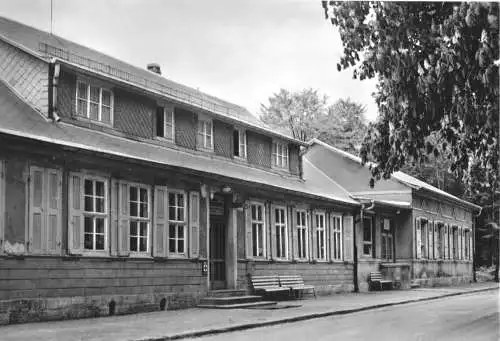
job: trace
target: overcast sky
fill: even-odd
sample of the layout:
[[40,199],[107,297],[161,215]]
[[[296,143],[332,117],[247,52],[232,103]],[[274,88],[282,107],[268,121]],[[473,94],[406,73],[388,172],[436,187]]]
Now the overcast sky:
[[[336,66],[342,50],[340,38],[330,23],[324,19],[323,10],[319,1],[301,0],[218,0],[203,1],[156,0],[53,0],[54,33],[68,39],[93,48],[135,65],[143,67],[153,61],[161,65],[163,76],[237,104],[245,106],[253,113],[258,113],[261,103],[267,103],[270,96],[281,88],[296,90],[312,87],[329,96],[331,102],[339,98],[349,97],[367,106],[367,119],[374,120],[377,114],[376,106],[371,94],[375,89],[375,81],[352,80],[351,71],[338,72]],[[16,20],[43,30],[50,30],[50,0],[0,0],[0,15]]]

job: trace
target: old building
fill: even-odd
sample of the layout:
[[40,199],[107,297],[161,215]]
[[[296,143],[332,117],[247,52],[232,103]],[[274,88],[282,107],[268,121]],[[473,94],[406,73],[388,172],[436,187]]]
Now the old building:
[[353,217],[362,205],[320,172],[310,168],[304,178],[301,151],[305,144],[269,129],[243,108],[174,82],[160,75],[160,66],[153,63],[143,70],[96,51],[5,18],[0,18],[0,236],[0,324],[102,315],[193,306],[210,291],[222,289],[248,289],[248,276],[259,274],[299,274],[321,294],[353,289]]
[[356,263],[358,269],[357,273],[360,290],[367,290],[370,271],[380,270],[387,278],[400,279],[404,286],[409,286],[411,282],[422,285],[431,285],[467,283],[473,279],[474,215],[479,213],[479,207],[443,191],[402,172],[395,172],[390,179],[378,181],[372,189],[369,185],[369,169],[362,165],[360,158],[335,148],[318,140],[312,140],[304,159],[304,164],[329,177],[333,182],[347,190],[353,198],[363,204],[360,214],[355,216]]

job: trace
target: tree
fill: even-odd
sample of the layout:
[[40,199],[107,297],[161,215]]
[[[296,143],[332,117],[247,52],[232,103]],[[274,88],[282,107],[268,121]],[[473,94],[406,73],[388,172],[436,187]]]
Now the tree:
[[[413,162],[419,165],[426,155],[443,153],[450,159],[450,169],[462,181],[469,193],[494,192],[498,185],[499,77],[498,63],[499,53],[498,3],[400,2],[323,2],[326,16],[339,31],[344,50],[337,67],[338,71],[352,67],[354,78],[364,79],[378,77],[378,86],[374,95],[379,111],[379,118],[370,128],[361,150],[361,155],[364,162],[371,160],[375,162],[371,170],[373,179],[387,178],[406,164]],[[434,132],[437,137],[436,144],[427,139]],[[480,177],[474,176],[477,169],[483,170]]]
[[316,124],[319,118],[326,115],[327,97],[318,93],[318,91],[310,88],[297,92],[293,92],[283,89],[269,97],[269,105],[261,104],[260,118],[263,122],[276,129],[281,130],[286,129],[293,137],[303,141],[306,141],[316,136],[318,128]]
[[325,117],[320,117],[318,124],[318,133],[317,138],[338,148],[351,153],[358,155],[365,135],[367,131],[367,126],[365,117],[366,107],[361,104],[351,100],[349,97],[345,99],[339,99],[327,109],[328,113]]

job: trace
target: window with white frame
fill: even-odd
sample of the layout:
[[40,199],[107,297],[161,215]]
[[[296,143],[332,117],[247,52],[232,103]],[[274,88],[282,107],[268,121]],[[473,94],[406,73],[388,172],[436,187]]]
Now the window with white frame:
[[342,236],[342,216],[338,215],[333,215],[332,218],[332,237],[331,235],[332,241],[332,260],[341,260],[343,259]]
[[198,148],[206,150],[213,150],[213,128],[212,119],[204,117],[200,115],[198,118],[197,144]]
[[433,259],[434,257],[434,226],[432,222],[429,222],[427,228],[428,234],[427,251],[427,255],[429,259]]
[[391,219],[385,218],[382,219],[381,240],[381,259],[388,261],[393,261],[393,238],[392,223]]
[[142,253],[147,253],[149,250],[149,241],[151,221],[150,214],[150,191],[148,187],[140,185],[130,185],[129,190],[129,243],[131,252]]
[[288,146],[286,143],[273,141],[272,157],[273,165],[274,166],[282,168],[288,168]]
[[276,237],[276,258],[287,259],[287,249],[288,243],[287,232],[286,209],[283,207],[275,207],[274,210],[274,214],[275,220],[274,224]]
[[158,106],[156,113],[156,136],[162,138],[166,139],[170,141],[174,141],[175,137],[175,117],[174,112],[172,107],[166,106]]
[[452,259],[458,259],[458,228],[457,226],[453,226],[452,229]]
[[235,129],[233,133],[233,148],[234,156],[239,158],[246,159],[247,155],[247,144],[246,131],[242,129]]
[[76,113],[77,115],[91,120],[108,124],[112,124],[113,114],[113,94],[110,90],[81,81],[77,81],[76,98]]
[[259,203],[251,203],[251,215],[250,219],[252,231],[252,257],[266,257],[265,220],[265,216],[264,205]]
[[436,249],[437,251],[436,258],[439,259],[444,259],[445,246],[444,245],[444,227],[443,223],[439,222],[437,222],[437,245]]
[[326,251],[325,218],[325,213],[321,212],[317,212],[319,213],[315,213],[316,241],[316,258],[319,260],[326,260]]
[[429,231],[428,225],[428,221],[424,219],[421,219],[420,221],[421,235],[420,233],[421,243],[421,258],[427,258],[428,256],[428,233],[429,235],[428,229]]
[[363,255],[370,256],[372,256],[373,250],[373,243],[372,218],[368,217],[363,219]]
[[169,254],[176,255],[186,255],[186,237],[187,233],[186,210],[186,197],[184,192],[169,191],[168,196],[169,218],[169,232],[168,239],[169,241],[168,246]]
[[107,239],[108,213],[108,209],[107,180],[95,177],[84,177],[84,209],[83,213],[84,217],[84,249],[90,251],[102,251],[106,249]]
[[296,215],[297,242],[297,246],[298,250],[297,254],[298,258],[302,259],[306,259],[308,256],[308,243],[307,214],[305,210],[297,210]]
[[464,235],[464,240],[465,238],[464,245],[464,259],[466,260],[470,259],[470,230],[465,230]]

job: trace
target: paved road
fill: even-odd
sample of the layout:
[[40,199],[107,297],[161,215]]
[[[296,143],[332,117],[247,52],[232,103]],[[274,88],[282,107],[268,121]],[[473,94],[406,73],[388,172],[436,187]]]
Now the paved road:
[[500,299],[498,291],[485,292],[399,306],[385,308],[341,316],[336,316],[274,326],[197,338],[192,340],[234,340],[238,341],[277,340],[293,341],[298,340],[319,341],[344,340],[348,341],[353,340],[387,341],[412,340],[420,341],[443,340],[457,341],[461,340],[500,341],[500,326],[499,315]]

